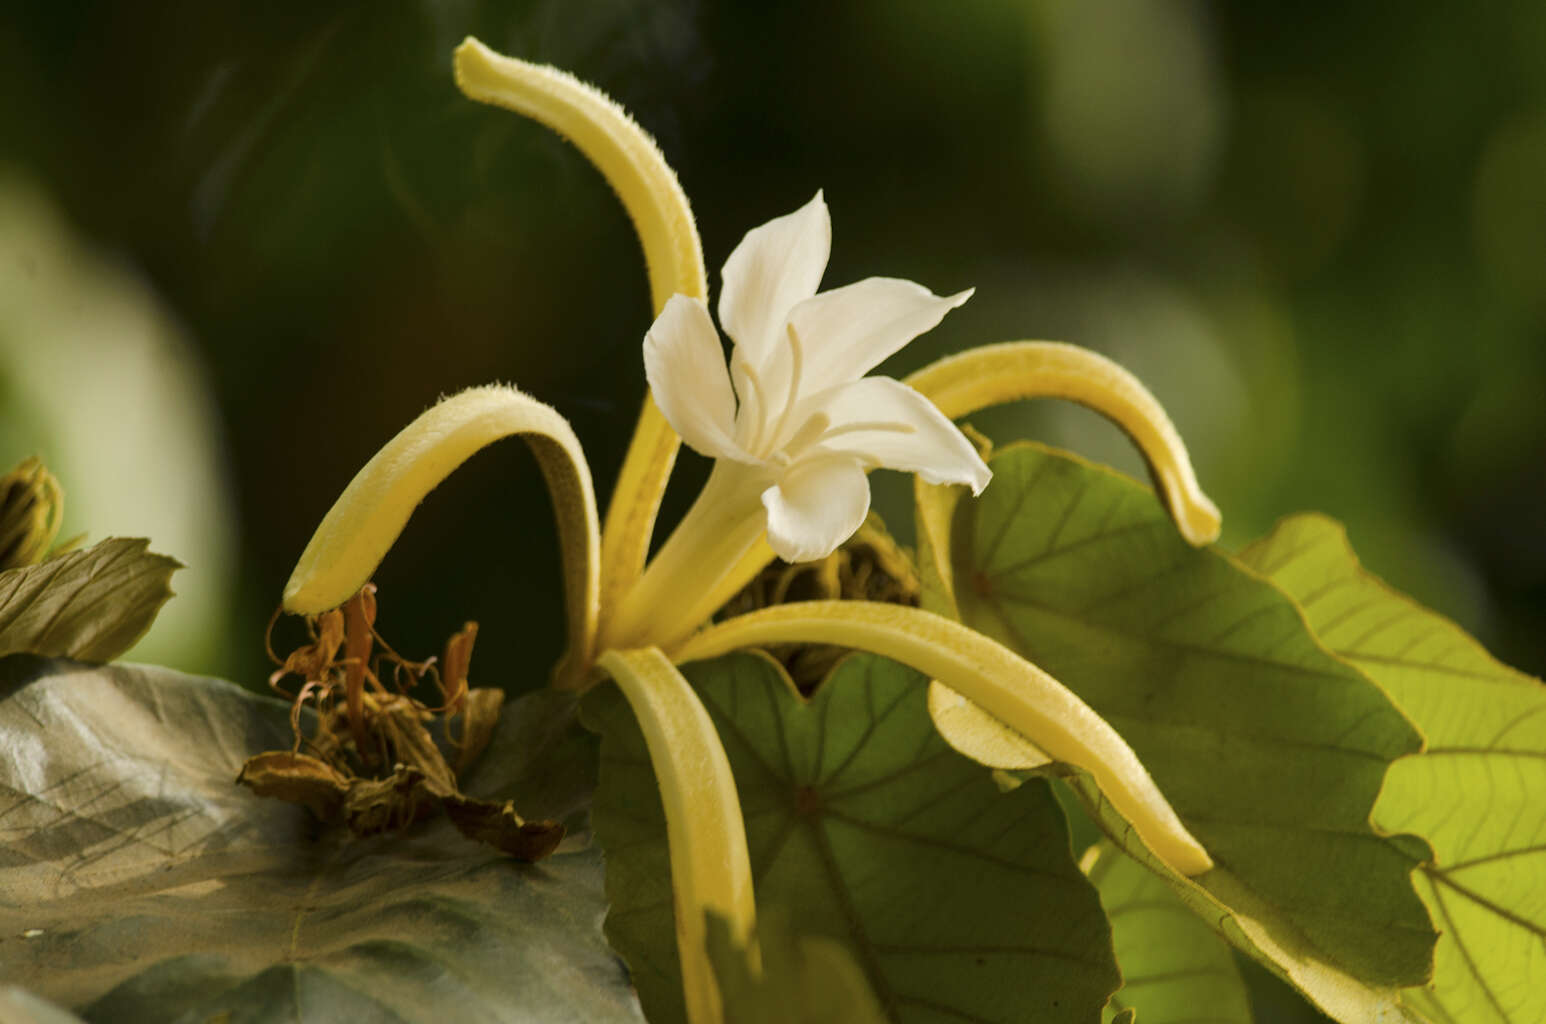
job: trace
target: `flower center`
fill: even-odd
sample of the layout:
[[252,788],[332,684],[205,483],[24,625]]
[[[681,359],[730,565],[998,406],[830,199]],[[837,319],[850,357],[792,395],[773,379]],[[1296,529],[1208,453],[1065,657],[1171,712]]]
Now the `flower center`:
[[[774,406],[769,401],[764,382],[755,365],[749,361],[743,361],[741,379],[751,394],[742,397],[743,402],[739,413],[753,417],[751,435],[745,446],[750,455],[782,465],[787,464],[787,460],[779,461],[774,450],[785,447],[779,443],[785,437],[798,400],[803,369],[803,347],[792,325],[788,325],[785,334],[789,347],[788,379],[783,403],[770,432],[769,428]],[[797,433],[802,437],[808,429],[808,424]]]

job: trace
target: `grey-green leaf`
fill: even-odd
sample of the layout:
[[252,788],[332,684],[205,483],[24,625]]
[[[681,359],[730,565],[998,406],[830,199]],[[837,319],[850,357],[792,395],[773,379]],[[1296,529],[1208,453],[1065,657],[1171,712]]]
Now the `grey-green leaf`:
[[1209,1024],[1252,1024],[1248,995],[1228,945],[1174,893],[1164,881],[1106,841],[1086,853],[1089,880],[1097,886],[1113,930],[1113,941],[1124,984],[1106,1009],[1106,1024],[1115,1024],[1123,1012],[1140,1012],[1144,1024],[1195,1024],[1204,1010]]
[[[981,498],[958,507],[949,537],[957,603],[963,622],[1001,640],[1076,691],[1123,734],[1219,867],[1196,880],[1170,879],[1204,918],[1334,1014],[1388,1013],[1400,986],[1425,982],[1431,972],[1435,932],[1409,878],[1411,860],[1401,848],[1375,832],[1368,819],[1390,761],[1418,749],[1420,737],[1387,697],[1362,674],[1319,647],[1289,596],[1213,549],[1192,549],[1181,539],[1150,490],[1113,471],[1033,445],[1018,444],[993,455],[994,482]],[[1097,808],[1119,842],[1143,860],[1119,819]]]
[[1532,1024],[1546,1020],[1546,685],[1498,662],[1460,628],[1384,584],[1361,567],[1340,524],[1318,514],[1286,518],[1269,536],[1242,553],[1243,559],[1296,597],[1323,644],[1378,682],[1427,735],[1427,750],[1394,763],[1375,810],[1374,821],[1386,830],[1416,832],[1432,844],[1433,858],[1420,860],[1418,888],[1442,930],[1432,986],[1405,992],[1404,1001],[1442,1024]]
[[[600,932],[604,906],[600,852],[580,842],[536,865],[520,865],[464,838],[444,818],[400,835],[358,840],[319,827],[303,808],[256,797],[233,781],[247,755],[291,744],[287,707],[224,682],[139,666],[94,667],[15,656],[0,664],[0,889],[0,955],[9,981],[98,1023],[202,1022],[226,1013],[257,1024],[295,1020],[609,1022],[643,1020],[625,974]],[[532,816],[569,816],[584,804],[585,773],[572,768],[593,762],[594,739],[572,725],[573,699],[543,693],[513,704],[469,789],[487,797],[495,780]]]
[[23,989],[13,986],[0,986],[0,1021],[4,1024],[82,1024],[81,1019],[56,1005],[45,1001]]
[[0,656],[21,653],[98,662],[108,662],[130,648],[149,628],[162,605],[171,597],[170,576],[181,566],[174,558],[149,552],[146,539],[110,538],[84,551],[75,551],[35,565],[0,572]]
[[[758,654],[741,654],[683,667],[717,725],[731,762],[743,807],[759,905],[787,912],[797,933],[839,941],[856,957],[889,1018],[902,1022],[975,1021],[1097,1024],[1102,1004],[1118,983],[1108,927],[1094,890],[1072,862],[1063,814],[1041,779],[1003,794],[986,770],[948,748],[934,731],[926,709],[926,679],[884,658],[861,654],[842,661],[807,704],[776,664]],[[661,804],[640,732],[617,689],[606,686],[587,699],[585,714],[603,733],[602,765],[593,816],[608,859],[609,935],[631,965],[645,1007],[655,1024],[683,1020]]]

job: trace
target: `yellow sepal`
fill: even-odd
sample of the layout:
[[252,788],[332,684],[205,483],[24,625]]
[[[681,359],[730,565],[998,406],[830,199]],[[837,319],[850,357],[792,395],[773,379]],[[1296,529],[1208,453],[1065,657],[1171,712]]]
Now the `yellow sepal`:
[[1196,547],[1218,539],[1221,514],[1200,488],[1184,444],[1161,405],[1137,378],[1114,362],[1090,350],[1057,342],[1018,341],[980,347],[940,360],[908,377],[905,382],[934,402],[947,417],[955,420],[987,407],[1025,398],[1052,397],[1076,401],[1106,416],[1131,437],[1149,463],[1162,496],[1182,536]]
[[283,607],[294,614],[315,615],[343,604],[368,581],[422,499],[463,462],[490,443],[516,434],[525,438],[535,454],[548,485],[558,525],[564,570],[569,639],[567,666],[576,674],[588,666],[594,650],[597,626],[600,537],[592,479],[583,451],[568,422],[550,407],[511,387],[494,385],[465,390],[431,407],[391,440],[358,472],[318,526],[284,588]]
[[657,647],[603,653],[596,664],[616,681],[640,725],[664,803],[677,941],[689,1024],[718,1024],[724,1019],[721,999],[708,953],[705,914],[710,911],[728,921],[735,944],[745,946],[755,941],[755,901],[744,823],[731,767],[711,718],[691,686]]
[[919,609],[864,601],[826,601],[785,604],[737,617],[698,633],[672,654],[677,662],[712,657],[740,648],[775,643],[827,643],[874,652],[907,664],[953,688],[1020,734],[1053,759],[1086,770],[1147,847],[1179,873],[1192,877],[1212,869],[1212,859],[1179,819],[1127,742],[1087,704],[1047,673],[996,642],[952,620]]

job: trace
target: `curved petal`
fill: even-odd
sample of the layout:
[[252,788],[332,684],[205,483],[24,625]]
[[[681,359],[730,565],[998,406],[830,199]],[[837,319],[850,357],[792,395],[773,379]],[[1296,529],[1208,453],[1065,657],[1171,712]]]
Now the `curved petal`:
[[811,398],[801,414],[825,414],[832,424],[815,440],[815,452],[847,453],[871,465],[915,473],[931,484],[968,484],[976,495],[986,487],[992,474],[969,440],[926,398],[904,384],[890,378],[870,377],[833,387]]
[[762,492],[762,501],[766,510],[768,541],[773,551],[788,562],[810,561],[827,556],[852,535],[862,523],[868,511],[870,495],[867,477],[862,465],[853,458],[841,456],[806,460],[793,466],[778,483]]
[[962,693],[1054,759],[1089,771],[1114,808],[1129,822],[1146,846],[1181,875],[1194,876],[1212,869],[1212,859],[1176,815],[1131,747],[1102,717],[1049,674],[993,640],[951,620],[919,609],[865,601],[816,601],[780,605],[738,616],[698,633],[670,655],[678,662],[706,658],[744,647],[783,643],[826,643],[875,652],[911,666]]
[[908,377],[905,382],[933,401],[948,418],[960,418],[986,407],[1023,398],[1054,397],[1076,401],[1110,418],[1138,445],[1148,463],[1183,538],[1196,547],[1218,539],[1221,513],[1199,486],[1185,445],[1160,404],[1138,379],[1116,363],[1092,351],[1064,343],[1021,341],[979,347],[938,361]]
[[794,212],[770,221],[748,232],[726,261],[722,271],[722,285],[718,308],[720,324],[737,346],[740,357],[760,373],[783,337],[786,320],[795,304],[814,295],[825,270],[830,250],[831,233],[830,216],[821,191],[812,200]]
[[389,441],[355,476],[321,522],[300,558],[284,590],[283,607],[291,613],[314,615],[343,604],[367,582],[421,500],[457,467],[488,444],[510,435],[523,435],[532,448],[547,481],[559,529],[569,621],[569,648],[565,668],[580,673],[588,666],[595,642],[599,601],[599,530],[591,476],[582,449],[567,421],[549,407],[511,387],[489,386],[465,390],[427,410]]
[[944,298],[913,282],[894,278],[873,277],[853,284],[821,293],[799,303],[789,312],[789,323],[799,335],[804,347],[803,392],[809,393],[861,377],[913,339],[935,327],[950,310],[963,304],[973,293],[973,288]]
[[643,347],[647,380],[656,402],[666,419],[689,446],[710,457],[746,460],[746,455],[734,441],[735,402],[720,340],[703,301],[677,294],[671,297],[645,336]]

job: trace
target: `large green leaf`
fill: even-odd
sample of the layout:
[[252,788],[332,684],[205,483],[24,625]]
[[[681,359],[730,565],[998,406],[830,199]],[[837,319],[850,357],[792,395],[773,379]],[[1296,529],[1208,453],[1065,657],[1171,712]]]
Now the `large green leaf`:
[[[844,659],[807,704],[775,663],[761,655],[743,654],[685,666],[725,741],[742,802],[760,907],[787,911],[798,934],[839,940],[856,956],[889,1017],[902,1022],[975,1021],[1096,1024],[1102,1004],[1118,984],[1106,922],[1094,891],[1071,860],[1063,814],[1039,779],[1003,794],[984,769],[949,749],[929,724],[923,676],[869,654]],[[593,814],[608,857],[609,936],[632,965],[642,1000],[655,1024],[683,1019],[662,811],[641,736],[621,695],[608,686],[587,699],[585,714],[603,732],[602,765]]]
[[1420,865],[1418,888],[1442,930],[1432,988],[1409,991],[1404,998],[1434,1020],[1459,1024],[1534,1024],[1546,1020],[1546,686],[1501,664],[1453,623],[1411,601],[1362,569],[1340,525],[1320,515],[1288,518],[1241,557],[1296,597],[1323,644],[1376,679],[1427,735],[1427,750],[1393,764],[1373,818],[1382,829],[1416,832],[1430,842],[1434,856]]
[[[1390,760],[1419,748],[1419,736],[1375,685],[1318,646],[1289,597],[1215,550],[1188,547],[1149,490],[1115,472],[1033,445],[1019,444],[993,456],[994,483],[979,500],[958,505],[947,542],[962,621],[1008,644],[1075,690],[1122,733],[1147,765],[1161,789],[1219,866],[1192,882],[1166,872],[1185,900],[1233,941],[1271,966],[1333,1015],[1353,1021],[1392,1012],[1399,986],[1424,983],[1431,971],[1435,933],[1409,879],[1410,857],[1370,828],[1369,817]],[[1096,810],[1123,848],[1163,872],[1104,806]]]
[[148,552],[148,540],[109,538],[87,550],[68,553],[39,564],[0,572],[0,655],[24,653],[89,661],[110,661],[131,647],[148,629],[162,605],[172,596],[170,577],[181,565],[173,558]]
[[1096,885],[1111,923],[1116,958],[1123,975],[1123,986],[1108,1005],[1105,1020],[1110,1024],[1122,1010],[1133,1010],[1144,1024],[1195,1024],[1204,1019],[1210,1024],[1252,1024],[1248,996],[1229,947],[1161,879],[1106,841],[1088,852],[1084,861],[1090,881]]
[[[637,1021],[642,1019],[624,973],[601,935],[602,873],[598,850],[580,848],[525,866],[465,839],[442,818],[403,835],[360,840],[317,826],[307,810],[255,796],[233,782],[246,756],[289,744],[288,707],[223,682],[138,666],[91,667],[15,656],[0,662],[0,838],[0,920],[6,980],[100,1022],[206,1021],[228,1012],[241,1021]],[[573,699],[541,693],[508,708],[485,760],[466,785],[477,796],[512,796],[533,816],[570,816],[584,806],[595,741],[572,725]]]

